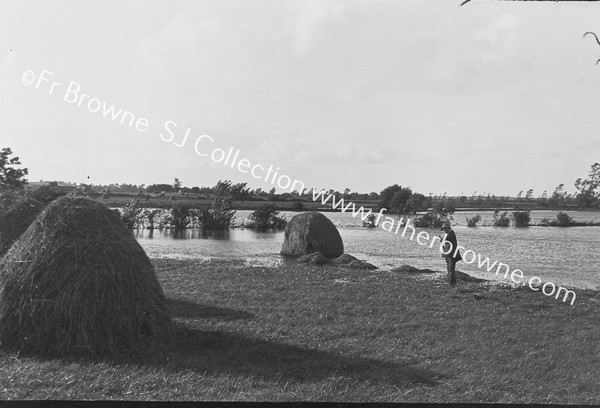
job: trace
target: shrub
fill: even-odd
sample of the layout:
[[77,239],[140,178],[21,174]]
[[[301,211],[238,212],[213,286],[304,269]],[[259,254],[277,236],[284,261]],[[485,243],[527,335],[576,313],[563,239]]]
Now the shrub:
[[375,222],[376,218],[377,218],[375,214],[372,213],[367,216],[366,220],[362,222],[362,226],[371,228],[376,227]]
[[155,216],[160,213],[160,211],[155,209],[148,209],[143,211],[142,216],[148,221],[148,225],[146,228],[150,230],[156,229],[155,228]]
[[250,228],[255,228],[259,230],[276,229],[284,229],[287,224],[287,220],[283,218],[277,216],[279,213],[274,205],[270,204],[261,204],[254,212],[250,214],[249,218],[251,222],[251,224],[247,226]]
[[466,217],[465,217],[467,224],[468,227],[476,227],[478,222],[481,220],[481,216],[478,214],[470,218]]
[[170,223],[172,228],[176,230],[186,229],[192,221],[192,213],[191,208],[187,205],[180,203],[175,203],[171,209],[171,216]]
[[291,209],[297,211],[302,211],[304,208],[304,206],[302,202],[296,202],[292,205]]
[[574,220],[566,213],[565,213],[561,211],[556,215],[556,218],[555,225],[563,227],[566,226],[571,226],[575,224]]
[[233,207],[234,203],[231,182],[229,181],[219,181],[215,187],[213,201],[210,208],[201,210],[199,213],[198,219],[202,229],[215,230],[228,230],[232,224],[235,214]]
[[426,228],[440,228],[444,223],[453,220],[453,216],[452,215],[454,211],[450,209],[450,210],[440,205],[436,205],[433,209],[422,215],[417,217],[413,221],[413,225],[417,227]]
[[510,224],[510,219],[507,215],[507,212],[505,211],[501,214],[498,209],[494,212],[493,219],[493,226],[500,227],[508,227]]
[[137,199],[132,199],[125,205],[121,213],[120,212],[121,220],[126,228],[131,230],[137,227],[139,223],[139,217],[140,213],[139,202]]
[[512,217],[514,221],[515,226],[518,227],[526,227],[530,225],[530,212],[528,211],[516,211],[512,213]]

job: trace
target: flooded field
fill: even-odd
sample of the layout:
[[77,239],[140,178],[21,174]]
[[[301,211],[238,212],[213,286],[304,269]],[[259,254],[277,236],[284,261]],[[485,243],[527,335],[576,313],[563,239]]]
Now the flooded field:
[[[471,217],[474,213],[455,213],[456,231],[459,244],[492,261],[504,262],[513,268],[521,269],[526,277],[538,276],[545,281],[593,288],[600,287],[600,253],[598,246],[600,239],[600,227],[579,227],[561,228],[557,227],[499,228],[485,226],[470,228],[465,226],[464,215]],[[283,240],[283,232],[259,232],[248,229],[234,229],[226,232],[186,230],[177,235],[167,230],[159,231],[139,230],[135,232],[137,238],[150,257],[191,258],[244,258],[248,264],[278,264],[287,260],[279,254]],[[381,268],[388,269],[404,264],[441,271],[445,270],[445,263],[435,248],[431,249],[409,240],[409,234],[404,238],[379,228],[363,228],[359,220],[345,213],[324,213],[339,229],[347,252]],[[469,265],[459,261],[457,269],[485,278],[494,278],[493,273],[481,272],[476,263]],[[571,217],[579,221],[599,221],[599,212],[570,212]],[[555,211],[534,211],[532,217],[533,222],[545,217],[554,219]],[[492,213],[478,211],[482,216],[482,224],[492,219]],[[249,211],[238,211],[237,221],[241,222],[248,215]],[[424,230],[433,235],[442,235],[442,231]],[[296,213],[281,212],[289,219]]]

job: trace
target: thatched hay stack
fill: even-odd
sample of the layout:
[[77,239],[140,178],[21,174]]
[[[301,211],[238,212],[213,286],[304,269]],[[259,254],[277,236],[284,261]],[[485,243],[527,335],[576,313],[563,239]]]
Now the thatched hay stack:
[[148,258],[131,233],[123,225],[116,214],[101,203],[83,198],[63,197],[48,205],[0,261],[0,341],[3,348],[47,354],[94,356],[129,351],[143,350],[146,345],[166,340],[171,336],[172,327],[163,292]]
[[299,255],[310,254],[316,252],[320,252],[326,257],[337,257],[343,254],[344,250],[342,239],[335,225],[325,216],[318,212],[314,211],[299,214],[293,217],[288,223],[285,229],[284,242],[282,247],[281,254],[288,255]]
[[10,247],[27,229],[36,217],[43,209],[45,204],[33,198],[21,198],[8,210],[0,214],[0,257],[6,253]]

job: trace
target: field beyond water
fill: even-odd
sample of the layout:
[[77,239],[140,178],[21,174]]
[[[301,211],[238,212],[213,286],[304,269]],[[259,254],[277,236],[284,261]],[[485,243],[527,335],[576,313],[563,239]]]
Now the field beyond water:
[[177,325],[177,335],[170,346],[142,356],[122,356],[101,360],[55,359],[0,353],[0,399],[84,399],[305,401],[477,402],[528,403],[598,403],[600,399],[600,330],[596,313],[600,305],[600,292],[579,290],[574,306],[529,290],[462,282],[453,290],[442,280],[385,271],[359,271],[333,267],[300,266],[252,267],[242,261],[153,259],[154,264]]

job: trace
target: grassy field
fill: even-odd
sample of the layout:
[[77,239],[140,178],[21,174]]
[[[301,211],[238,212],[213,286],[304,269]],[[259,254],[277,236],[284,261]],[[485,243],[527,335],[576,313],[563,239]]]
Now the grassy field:
[[242,261],[187,261],[155,259],[154,263],[178,328],[175,340],[164,349],[140,356],[121,356],[103,360],[52,359],[4,353],[0,354],[0,399],[64,399],[334,401],[471,402],[536,403],[598,403],[600,399],[600,329],[598,325],[599,292],[580,290],[574,307],[535,292],[462,282],[453,290],[444,281],[384,271],[357,271],[333,267],[287,266],[269,268],[248,266]]

